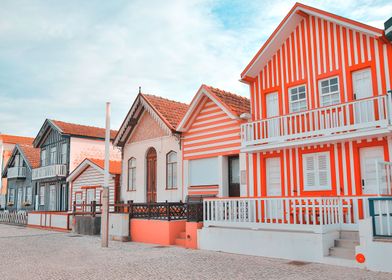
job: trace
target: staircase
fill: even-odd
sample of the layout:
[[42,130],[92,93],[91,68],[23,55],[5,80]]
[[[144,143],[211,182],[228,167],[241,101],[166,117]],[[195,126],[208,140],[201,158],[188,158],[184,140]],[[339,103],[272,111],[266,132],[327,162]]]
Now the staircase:
[[185,249],[186,239],[186,232],[180,232],[175,241],[175,245],[180,247],[184,247]]
[[358,231],[342,231],[341,230],[339,239],[335,239],[335,246],[329,249],[329,255],[332,257],[353,260],[355,259],[355,247],[359,245],[359,235]]

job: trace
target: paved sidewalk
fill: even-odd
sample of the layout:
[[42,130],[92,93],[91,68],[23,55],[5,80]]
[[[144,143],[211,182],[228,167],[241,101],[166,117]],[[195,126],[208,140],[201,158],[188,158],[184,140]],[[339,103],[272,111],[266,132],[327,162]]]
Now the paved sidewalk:
[[174,247],[166,247],[128,242],[130,243],[110,242],[110,247],[106,249],[100,248],[100,238],[74,235],[70,233],[62,233],[0,224],[0,263],[1,279],[125,279],[270,279],[329,279],[392,279],[392,274],[371,272],[363,270],[311,263],[299,266],[291,264],[286,260],[195,250],[190,250]]

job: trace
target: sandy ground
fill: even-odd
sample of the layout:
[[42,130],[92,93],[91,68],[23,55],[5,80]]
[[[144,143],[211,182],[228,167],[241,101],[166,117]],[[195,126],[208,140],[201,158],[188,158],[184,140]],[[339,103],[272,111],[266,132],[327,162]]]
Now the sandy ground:
[[100,237],[81,236],[68,233],[62,233],[0,224],[0,279],[7,279],[150,279],[292,279],[385,279],[392,280],[392,274],[371,272],[363,270],[311,263],[299,265],[290,264],[288,260],[275,259],[179,248],[133,243],[110,242],[109,248],[100,248]]

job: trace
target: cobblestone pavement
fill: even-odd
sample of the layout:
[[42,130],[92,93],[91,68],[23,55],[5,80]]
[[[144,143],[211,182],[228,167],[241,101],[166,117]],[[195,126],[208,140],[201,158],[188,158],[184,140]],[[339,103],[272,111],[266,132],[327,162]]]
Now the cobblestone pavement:
[[299,266],[290,264],[287,260],[248,256],[215,252],[133,243],[110,242],[109,247],[104,249],[100,247],[100,238],[48,231],[0,224],[0,279],[130,279],[280,279],[380,279],[392,280],[392,274],[371,272],[363,270],[311,263]]

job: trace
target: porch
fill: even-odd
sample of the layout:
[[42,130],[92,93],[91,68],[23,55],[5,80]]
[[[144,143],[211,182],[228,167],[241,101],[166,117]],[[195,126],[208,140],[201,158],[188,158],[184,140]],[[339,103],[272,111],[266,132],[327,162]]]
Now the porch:
[[392,112],[391,107],[392,103],[391,94],[387,94],[338,104],[290,114],[267,118],[247,123],[241,126],[242,151],[247,152],[277,148],[284,146],[287,147],[305,144],[310,144],[328,142],[335,140],[343,141],[344,139],[374,135],[382,135],[389,132],[392,119]]

